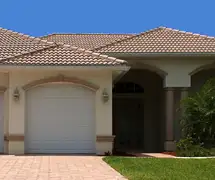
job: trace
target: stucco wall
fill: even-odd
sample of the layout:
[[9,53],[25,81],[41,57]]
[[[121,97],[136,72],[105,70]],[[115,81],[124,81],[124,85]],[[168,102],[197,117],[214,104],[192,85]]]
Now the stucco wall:
[[156,72],[156,71],[161,74],[166,72],[166,75],[164,75],[164,81],[163,86],[166,87],[190,87],[191,85],[191,79],[190,74],[191,74],[199,68],[202,67],[204,68],[205,64],[210,66],[215,60],[215,58],[211,57],[204,57],[200,58],[188,57],[171,57],[173,58],[168,57],[156,58],[158,57],[142,58],[138,57],[133,57],[131,58],[123,58],[125,59],[135,68],[142,68],[149,69]]
[[8,149],[7,154],[24,154],[24,141],[12,141],[8,142]]
[[160,60],[144,61],[147,63],[158,66],[161,69],[168,73],[165,79],[164,83],[164,87],[190,87],[191,85],[191,81],[190,76],[189,74],[197,68],[205,64],[208,64],[212,62],[211,60],[207,60],[203,61],[202,59],[200,60],[183,60],[177,59],[175,60],[167,59],[165,60]]
[[[9,112],[9,130],[10,134],[24,135],[25,127],[25,91],[21,87],[35,80],[56,76],[60,74],[66,77],[75,77],[89,82],[99,86],[100,87],[96,92],[96,115],[95,119],[96,123],[96,135],[112,135],[112,73],[110,70],[104,71],[97,70],[91,71],[90,70],[86,71],[60,71],[54,70],[56,71],[50,70],[30,70],[18,70],[10,71],[9,75],[9,90],[8,88],[9,96],[9,104],[8,108]],[[15,150],[9,150],[12,154],[18,148],[17,152],[20,153],[21,152],[22,142],[13,142],[9,143],[9,149],[11,148]],[[105,104],[102,100],[102,92],[104,88],[107,90],[110,96],[110,100]],[[20,91],[20,99],[18,102],[14,101],[12,94],[15,88],[18,88]]]
[[[0,127],[1,128],[0,133],[1,131],[1,140],[4,140],[4,134],[7,134],[8,132],[8,117],[9,119],[8,114],[8,89],[7,91],[9,81],[9,77],[8,73],[4,72],[0,72],[0,86],[1,88],[2,86],[2,91],[0,91],[0,96],[2,96],[3,102],[3,106],[0,108],[4,108],[0,111],[4,114],[1,114],[1,118],[0,120],[3,122],[0,124],[4,125]],[[7,147],[8,143],[5,141],[4,143],[3,141],[4,147],[3,151],[6,153],[7,151]],[[5,87],[5,90],[3,90],[4,89]]]
[[[111,70],[101,70],[97,69],[91,70],[87,69],[83,70],[57,70],[57,68],[54,70],[42,68],[22,68],[24,69],[16,68],[0,68],[0,86],[4,86],[9,88],[4,92],[4,134],[13,134],[24,135],[25,106],[25,93],[21,87],[26,84],[34,80],[37,80],[41,78],[59,75],[60,74],[67,76],[77,77],[81,79],[89,81],[101,87],[96,93],[96,135],[112,135],[112,74]],[[137,65],[137,68],[149,69],[150,66],[152,70],[165,72],[163,87],[191,87],[191,79],[190,74],[200,67],[204,67],[204,65],[209,65],[214,62],[214,58],[143,58],[121,58],[133,62],[137,62],[141,64],[141,66]],[[23,142],[15,142],[5,143],[5,151],[7,151],[8,147],[14,149],[9,152],[15,153],[13,152],[17,151],[21,152],[23,147],[24,152]],[[101,99],[102,93],[103,88],[106,88],[110,96],[109,102],[104,104]],[[21,93],[20,102],[15,102],[12,96],[13,92],[16,87],[18,87]],[[104,146],[97,143],[97,147],[101,149],[105,149],[105,146],[109,146],[106,149],[111,149],[111,143],[107,142]],[[133,63],[134,68],[136,63]]]

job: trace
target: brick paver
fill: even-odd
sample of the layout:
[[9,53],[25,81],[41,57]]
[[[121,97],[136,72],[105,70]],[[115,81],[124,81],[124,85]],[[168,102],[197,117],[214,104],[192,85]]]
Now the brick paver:
[[34,156],[20,156],[4,155],[0,155],[0,180],[126,180],[121,175],[109,166],[104,162],[102,161],[102,157],[94,156],[45,156],[47,155],[41,156],[38,155]]

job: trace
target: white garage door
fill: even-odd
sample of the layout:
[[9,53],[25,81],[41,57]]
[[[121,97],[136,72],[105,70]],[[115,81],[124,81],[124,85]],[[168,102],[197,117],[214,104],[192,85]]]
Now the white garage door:
[[94,92],[93,92],[88,89],[80,87],[75,85],[63,84],[50,84],[31,89],[27,93],[27,99],[26,106],[27,110],[26,127],[26,135],[25,148],[26,152],[31,153],[95,153],[95,101],[94,103],[95,96]]

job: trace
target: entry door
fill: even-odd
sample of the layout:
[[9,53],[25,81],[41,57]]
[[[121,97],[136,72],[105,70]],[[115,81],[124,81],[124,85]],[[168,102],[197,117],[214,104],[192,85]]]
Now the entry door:
[[0,94],[0,152],[4,152],[4,126],[3,111],[3,94]]
[[119,97],[115,97],[113,103],[113,114],[114,134],[116,135],[115,142],[115,149],[118,150],[126,150],[130,149],[132,150],[143,149],[144,135],[144,110],[143,99],[141,98],[133,98]]

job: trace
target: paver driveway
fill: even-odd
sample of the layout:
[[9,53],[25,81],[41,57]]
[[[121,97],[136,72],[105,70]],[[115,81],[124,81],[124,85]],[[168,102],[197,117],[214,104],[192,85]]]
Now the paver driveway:
[[94,156],[48,156],[44,155],[38,156],[40,155],[32,156],[22,156],[2,155],[0,158],[0,180],[4,179],[5,180],[124,180],[124,178],[117,172],[109,166],[104,162],[103,163],[102,157]]

